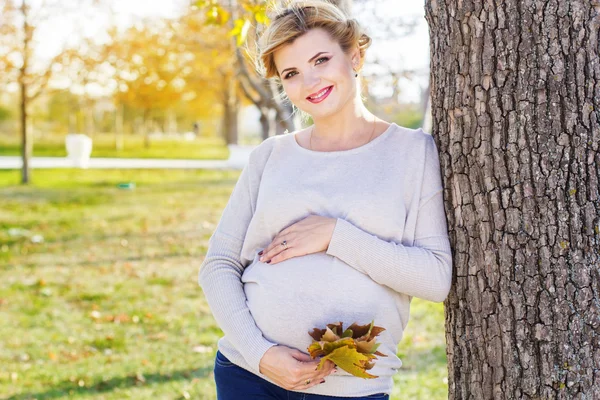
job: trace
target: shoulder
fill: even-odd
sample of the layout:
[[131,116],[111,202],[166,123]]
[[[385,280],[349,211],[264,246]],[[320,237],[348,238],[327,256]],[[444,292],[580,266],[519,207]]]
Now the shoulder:
[[262,170],[271,156],[276,152],[286,151],[290,140],[294,140],[290,136],[299,131],[295,131],[291,133],[286,133],[269,137],[262,142],[251,151],[249,157],[249,166],[254,169]]
[[411,155],[421,157],[436,149],[435,141],[432,135],[426,132],[421,128],[409,128],[401,126],[402,125],[393,124],[394,131],[391,136],[400,149],[404,150]]
[[407,140],[411,142],[418,143],[424,143],[432,138],[430,134],[424,131],[421,127],[417,128],[410,128],[406,127],[393,123],[392,123],[394,130],[394,136],[403,140]]

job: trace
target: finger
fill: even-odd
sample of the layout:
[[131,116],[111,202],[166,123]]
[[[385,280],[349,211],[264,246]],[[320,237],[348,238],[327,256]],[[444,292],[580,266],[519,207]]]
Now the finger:
[[283,246],[279,246],[274,248],[266,253],[263,254],[261,258],[262,262],[271,263],[274,257],[278,256],[282,251],[286,251],[283,248]]
[[324,378],[332,373],[335,369],[335,364],[329,360],[326,360],[323,366],[320,370],[316,370],[318,379],[319,378]]
[[[321,370],[322,372],[317,374],[312,377],[304,377],[301,381],[297,382],[294,388],[300,390],[306,389],[310,387],[315,386],[325,381],[327,377],[333,370],[334,363],[328,360],[326,362],[326,366]],[[305,381],[310,380],[308,384]]]
[[288,249],[280,251],[280,252],[276,254],[272,257],[271,258],[269,263],[271,264],[275,264],[279,262],[281,262],[294,257],[298,254],[297,253],[293,248],[288,248]]
[[305,390],[311,387],[321,384],[325,380],[323,379],[313,379],[315,380],[310,380],[310,384],[306,384],[306,380],[292,387],[290,390]]
[[306,362],[314,361],[314,359],[308,354],[306,354],[298,350],[295,350],[292,355],[296,360]]
[[261,261],[266,262],[270,260],[275,256],[281,252],[287,249],[281,244],[284,240],[287,241],[287,246],[288,250],[291,247],[290,242],[290,237],[277,235],[273,241],[263,252],[260,258]]
[[272,241],[263,251],[260,258],[261,261],[267,261],[272,257],[274,250],[278,247],[276,246],[280,246],[283,240],[278,234]]
[[[312,358],[309,354],[304,353],[296,348],[292,353],[292,357],[293,357],[298,361],[304,364],[308,364],[313,363],[316,368],[321,361],[322,357],[316,359]],[[326,368],[332,369],[336,366],[335,363],[328,359],[327,358],[324,362],[323,366]]]
[[325,363],[325,364],[321,370],[317,370],[316,373],[315,378],[305,378],[308,379],[315,379],[320,381],[327,378],[331,373],[333,373],[335,365],[334,363],[328,360]]
[[329,374],[332,369],[331,367],[329,370],[326,364],[320,369],[316,369],[318,368],[319,361],[312,361],[310,362],[299,362],[304,365],[302,365],[296,379],[296,383],[300,384],[308,379],[312,381],[316,379],[321,379],[325,376]]

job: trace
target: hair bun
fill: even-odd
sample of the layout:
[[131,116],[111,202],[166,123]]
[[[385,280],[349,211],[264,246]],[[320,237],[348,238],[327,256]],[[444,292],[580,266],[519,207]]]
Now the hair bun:
[[348,54],[358,46],[360,52],[359,71],[364,63],[365,52],[371,43],[371,38],[366,34],[357,20],[348,16],[344,11],[328,1],[318,0],[303,0],[293,2],[285,7],[276,6],[268,13],[273,15],[271,22],[261,34],[257,44],[258,55],[256,64],[257,70],[263,77],[268,78],[274,77],[278,79],[278,72],[274,60],[274,53],[282,47],[291,43],[297,38],[314,28],[324,29],[340,46],[344,52]]

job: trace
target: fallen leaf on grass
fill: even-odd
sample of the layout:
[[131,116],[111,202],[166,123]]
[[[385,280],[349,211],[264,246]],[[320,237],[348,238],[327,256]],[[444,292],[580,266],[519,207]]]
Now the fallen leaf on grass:
[[194,346],[192,349],[192,351],[199,353],[209,353],[213,352],[213,348],[209,346],[199,345],[198,346]]
[[100,318],[101,318],[101,313],[99,311],[95,310],[94,310],[89,313],[91,314],[89,314],[92,319],[96,320]]
[[161,332],[154,334],[148,336],[149,339],[152,340],[162,340],[167,338],[167,336],[165,333]]

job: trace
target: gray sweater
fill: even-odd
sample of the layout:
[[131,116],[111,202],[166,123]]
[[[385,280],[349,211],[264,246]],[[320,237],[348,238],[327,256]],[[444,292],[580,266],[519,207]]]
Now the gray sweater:
[[[342,397],[361,396],[392,391],[394,375],[403,363],[395,353],[409,319],[410,302],[413,296],[436,302],[444,301],[450,289],[452,276],[452,258],[443,203],[443,193],[437,148],[432,137],[420,129],[414,130],[392,124],[385,132],[365,145],[349,150],[326,152],[308,150],[298,145],[294,132],[269,138],[252,151],[210,240],[206,257],[200,268],[199,281],[212,313],[225,335],[218,342],[218,349],[235,364],[273,383],[259,371],[259,362],[269,347],[280,344],[306,352],[312,340],[307,332],[341,320],[345,327],[353,323],[366,324],[372,322],[387,329],[377,338],[381,345],[378,350],[388,356],[378,358],[369,373],[380,376],[375,379],[358,378],[342,370],[325,378],[326,383],[309,388],[302,392]],[[336,225],[327,251],[292,258],[272,265],[259,261],[259,254],[282,229],[312,214],[336,218]]]

